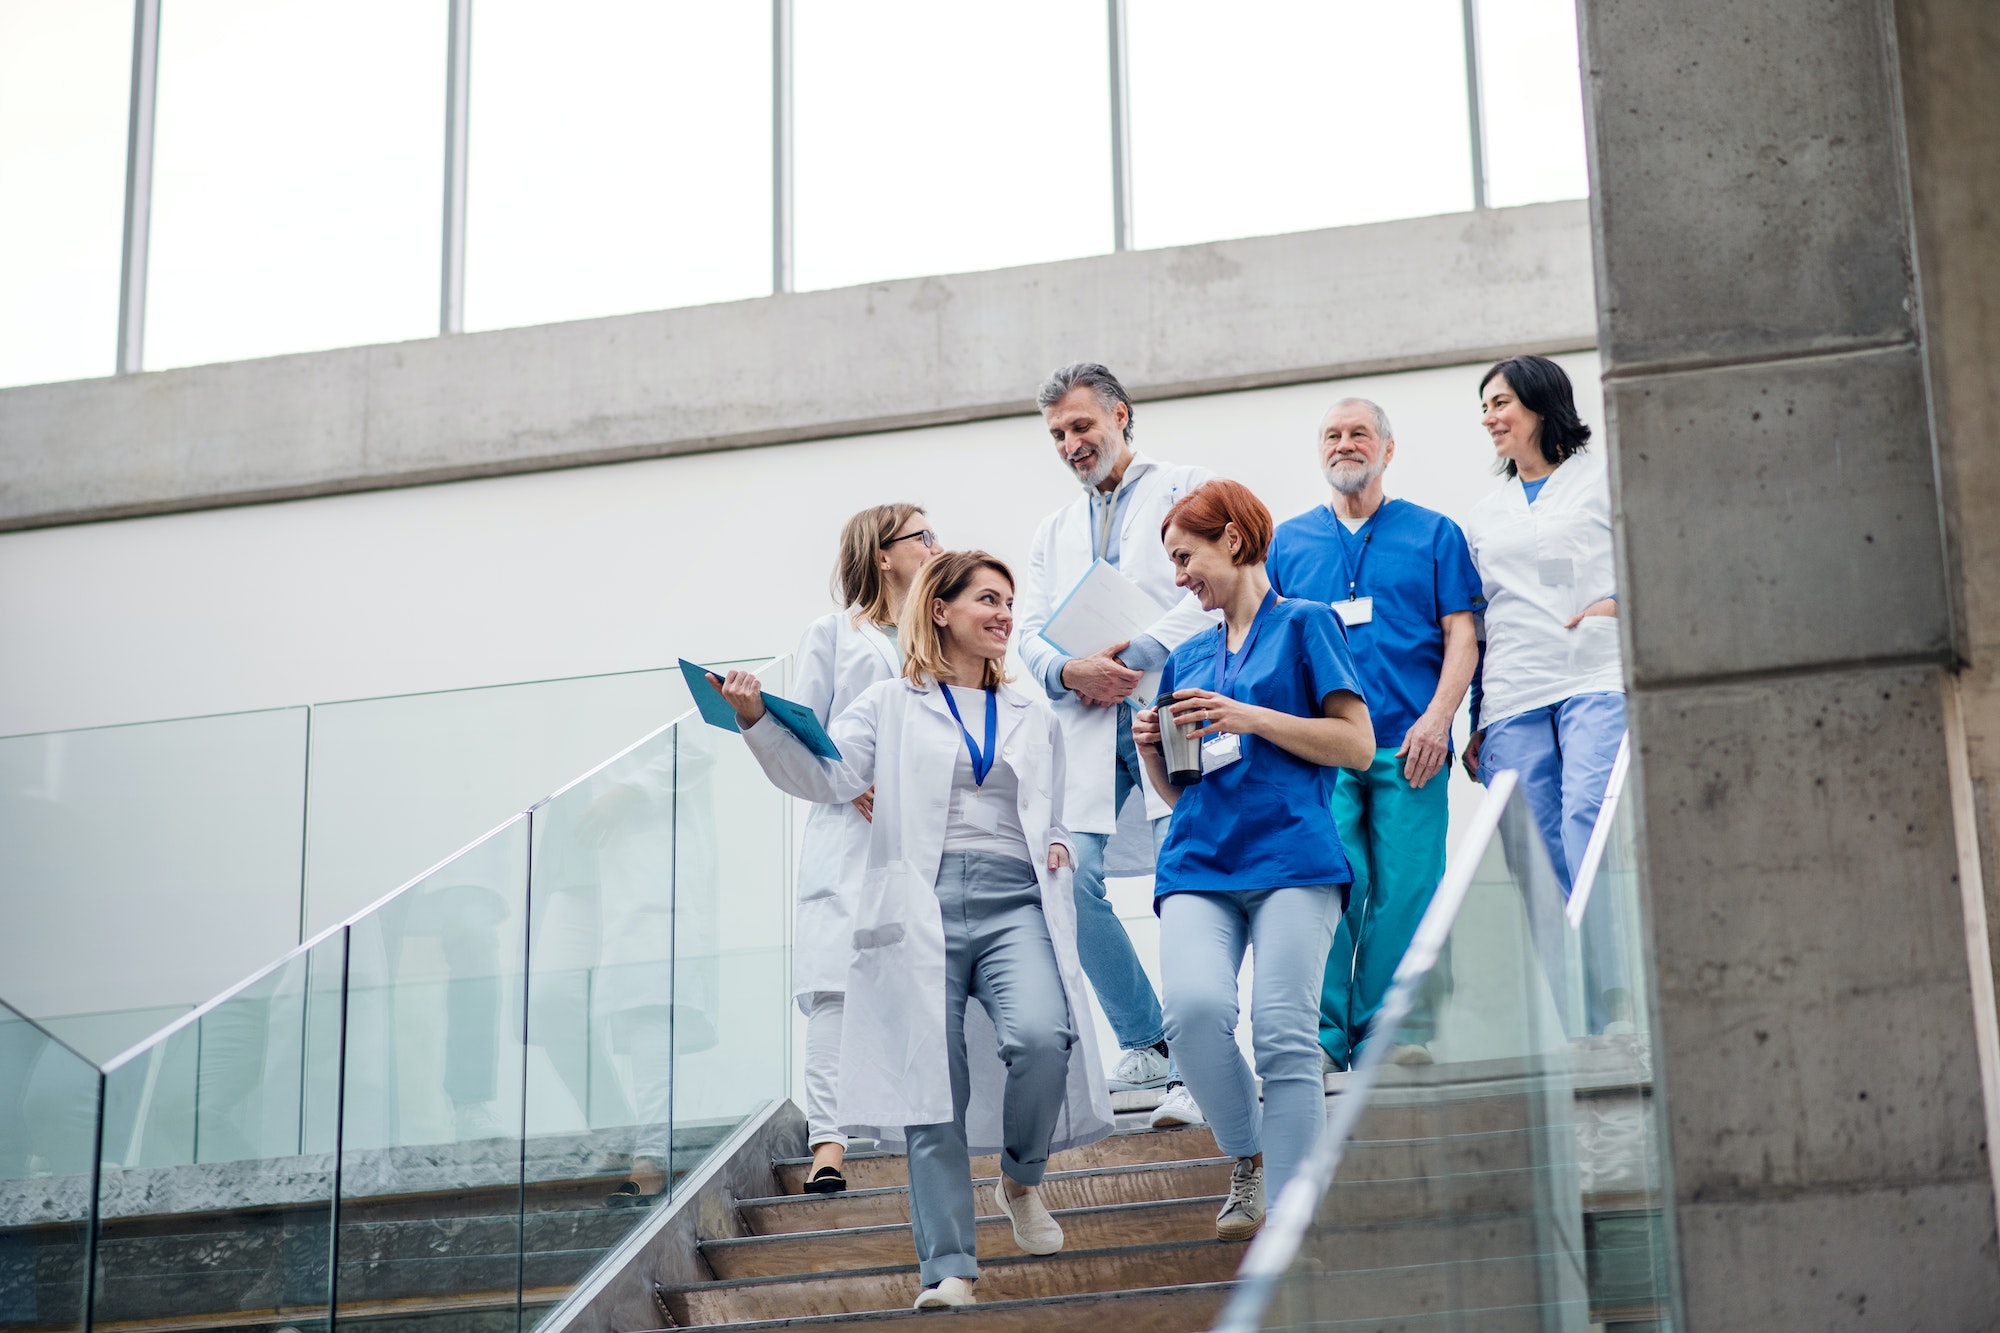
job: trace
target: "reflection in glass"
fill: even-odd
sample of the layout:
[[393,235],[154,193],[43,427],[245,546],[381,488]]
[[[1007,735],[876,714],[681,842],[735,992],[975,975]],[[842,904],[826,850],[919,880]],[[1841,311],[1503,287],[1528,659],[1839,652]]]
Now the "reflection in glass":
[[1494,207],[1587,196],[1588,189],[1575,5],[1568,0],[1476,0],[1488,199]]
[[429,336],[437,331],[447,6],[395,0],[346,0],[335,11],[311,0],[163,0],[145,361],[149,369]]
[[346,1049],[342,1103],[338,1319],[351,1322],[392,1307],[408,1311],[409,1320],[462,1318],[468,1310],[512,1311],[519,1296],[524,970],[529,820],[521,815],[350,925]]
[[691,0],[576,0],[556,7],[533,0],[478,0],[474,29],[467,241],[467,328],[483,330],[767,295],[771,279],[771,103],[770,4],[701,4]]
[[111,374],[117,329],[133,5],[130,0],[12,0],[0,5],[0,198],[9,202],[0,209],[0,386]]
[[98,1132],[99,1072],[10,1007],[0,1003],[0,1327],[56,1331],[83,1328],[91,1198],[90,1168]]
[[1006,6],[939,5],[920,0],[798,0],[795,11],[796,271],[800,288],[816,289],[912,276],[986,269],[1101,253],[1112,248],[1107,18],[1099,0],[1021,0]]
[[97,1285],[93,1323],[236,1322],[277,1308],[297,1327],[325,1326],[328,1303],[329,1228],[332,1220],[333,1158],[309,1127],[329,1122],[338,1055],[337,1020],[344,937],[338,934],[292,955],[178,1027],[120,1058],[108,1068],[102,1169],[98,1192]]
[[1250,0],[1222,9],[1188,0],[1148,0],[1130,6],[1134,226],[1138,245],[1155,247],[1460,211],[1473,205],[1460,0],[1403,0],[1393,5],[1294,0]]

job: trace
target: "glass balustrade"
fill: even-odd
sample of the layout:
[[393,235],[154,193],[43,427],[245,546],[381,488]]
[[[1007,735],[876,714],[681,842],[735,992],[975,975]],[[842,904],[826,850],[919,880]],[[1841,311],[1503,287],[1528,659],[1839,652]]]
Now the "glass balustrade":
[[[1641,1004],[1624,1011],[1632,1030],[1574,1036],[1577,994],[1563,889],[1512,776],[1504,774],[1487,794],[1464,837],[1353,1072],[1340,1078],[1327,1127],[1306,1167],[1276,1201],[1218,1329],[1429,1330],[1652,1330],[1672,1327],[1663,1162],[1650,1108],[1651,1037]],[[1607,848],[1586,914],[1619,903],[1613,921],[1637,921],[1629,805],[1607,800],[1603,833]],[[1636,935],[1621,938],[1626,977],[1643,977]]]
[[[738,740],[691,715],[670,723],[231,989],[97,1066],[26,1017],[0,1006],[0,1330],[271,1326],[332,1333],[335,1326],[531,1328],[743,1121],[786,1095],[789,1075],[789,809]],[[457,724],[493,720],[491,699],[464,710]],[[782,689],[783,662],[762,673]]]

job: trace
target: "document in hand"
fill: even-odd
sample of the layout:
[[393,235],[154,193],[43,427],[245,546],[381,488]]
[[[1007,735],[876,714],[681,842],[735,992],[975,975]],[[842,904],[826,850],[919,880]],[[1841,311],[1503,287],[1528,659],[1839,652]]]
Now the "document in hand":
[[[1113,565],[1101,559],[1095,561],[1055,610],[1041,630],[1041,637],[1070,657],[1085,657],[1145,633],[1160,617],[1164,610]],[[1137,698],[1150,698],[1151,682],[1156,683],[1158,675],[1151,673],[1140,684]]]
[[[762,690],[761,697],[773,720],[800,740],[811,752],[820,757],[837,760],[841,758],[839,751],[811,709],[798,703]],[[740,731],[733,708],[725,701],[705,669],[681,658],[679,664],[703,719],[712,725],[731,731]]]

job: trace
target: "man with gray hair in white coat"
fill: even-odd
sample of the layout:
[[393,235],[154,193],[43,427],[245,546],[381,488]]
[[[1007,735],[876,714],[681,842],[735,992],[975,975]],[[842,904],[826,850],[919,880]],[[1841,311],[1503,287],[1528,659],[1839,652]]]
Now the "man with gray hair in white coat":
[[[1043,520],[1036,532],[1018,608],[1018,651],[1030,673],[1049,695],[1063,731],[1067,756],[1066,822],[1076,839],[1075,892],[1079,959],[1124,1054],[1111,1074],[1112,1089],[1167,1088],[1151,1120],[1156,1127],[1200,1122],[1200,1111],[1177,1078],[1168,1054],[1160,1001],[1105,891],[1106,854],[1128,796],[1142,801],[1149,834],[1136,849],[1139,873],[1146,872],[1165,832],[1169,809],[1146,782],[1131,732],[1132,697],[1146,673],[1159,669],[1182,640],[1214,623],[1194,597],[1175,587],[1176,572],[1162,546],[1161,519],[1177,498],[1215,475],[1207,469],[1156,462],[1132,448],[1134,410],[1130,397],[1110,370],[1098,363],[1072,363],[1052,373],[1036,396],[1060,460],[1083,488],[1081,496]],[[1127,642],[1072,657],[1040,634],[1063,600],[1099,559],[1113,566],[1159,607],[1155,621]]]

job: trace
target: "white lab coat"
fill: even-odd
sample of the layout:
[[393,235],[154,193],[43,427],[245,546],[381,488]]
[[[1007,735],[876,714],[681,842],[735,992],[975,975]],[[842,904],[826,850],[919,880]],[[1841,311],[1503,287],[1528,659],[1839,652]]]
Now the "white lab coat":
[[[1175,586],[1175,570],[1165,554],[1160,531],[1163,516],[1176,500],[1215,474],[1204,468],[1157,463],[1136,452],[1126,474],[1133,491],[1120,528],[1119,569],[1160,606],[1161,616],[1147,631],[1171,651],[1192,634],[1210,628],[1217,618],[1202,610],[1197,599]],[[1039,635],[1054,609],[1089,569],[1096,557],[1088,493],[1044,519],[1035,534],[1026,582],[1016,606],[1018,652],[1034,679],[1026,684],[1038,691],[1045,666],[1061,654]],[[1115,831],[1114,778],[1117,737],[1116,709],[1086,707],[1071,692],[1053,703],[1067,745],[1068,783],[1064,813],[1069,829],[1109,835]],[[1165,817],[1171,809],[1148,782],[1139,783],[1149,820]]]
[[[829,728],[843,760],[820,760],[767,716],[742,734],[773,784],[802,799],[825,803],[850,800],[873,784],[876,794],[865,872],[851,903],[854,959],[848,975],[838,1102],[844,1132],[900,1145],[907,1125],[942,1123],[953,1118],[945,1029],[943,921],[936,894],[954,767],[963,738],[937,687],[899,678],[870,687]],[[1068,1062],[1065,1102],[1050,1150],[1090,1143],[1110,1133],[1114,1124],[1096,1041],[1088,990],[1077,955],[1072,869],[1047,870],[1048,847],[1072,842],[1062,823],[1063,736],[1047,701],[1016,687],[1002,687],[997,746],[1019,780],[1018,812],[1041,888],[1043,908],[1077,1037]],[[967,1004],[965,1035],[971,1090],[966,1126],[973,1154],[1000,1150],[1003,1077],[997,1037],[982,1004]]]
[[1584,607],[1616,592],[1607,470],[1601,455],[1588,451],[1573,455],[1554,470],[1531,506],[1519,478],[1512,479],[1474,506],[1463,528],[1484,590],[1481,727],[1582,693],[1624,691],[1618,624],[1614,617],[1587,617],[1572,631],[1564,624]]
[[[870,823],[849,802],[813,804],[807,818],[800,851],[792,969],[793,994],[803,1010],[809,1010],[812,993],[843,991],[852,961],[850,906],[866,865]],[[796,653],[796,675],[790,690],[794,700],[812,709],[823,726],[830,725],[867,687],[900,675],[900,656],[888,636],[872,622],[855,623],[853,607],[821,617],[807,628]]]

